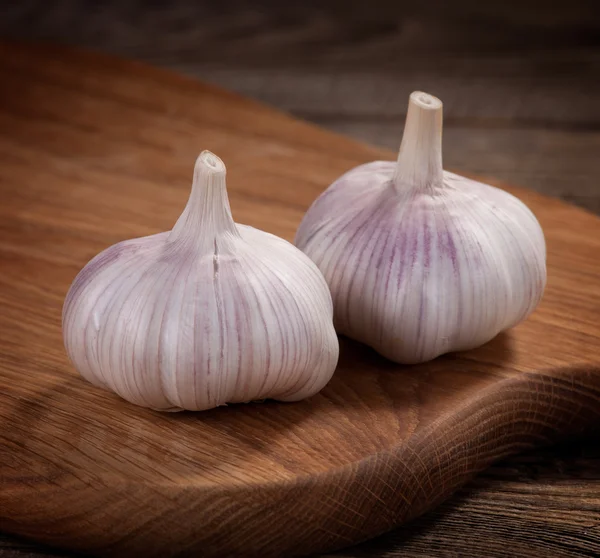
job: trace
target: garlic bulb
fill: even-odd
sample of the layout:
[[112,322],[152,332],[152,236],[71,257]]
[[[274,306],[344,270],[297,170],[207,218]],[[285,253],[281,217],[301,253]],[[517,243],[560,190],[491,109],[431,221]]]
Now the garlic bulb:
[[63,308],[63,328],[66,351],[80,374],[93,384],[107,388],[133,403],[159,410],[202,410],[230,403],[272,398],[284,401],[296,401],[318,393],[330,379],[337,364],[339,347],[332,321],[333,307],[327,284],[314,263],[291,244],[271,234],[233,222],[225,185],[225,166],[219,158],[205,150],[196,161],[192,191],[187,206],[171,231],[121,242],[103,251],[85,266],[72,283]]
[[437,98],[416,91],[410,97],[406,126],[397,162],[378,161],[362,165],[341,176],[312,205],[300,225],[295,242],[319,267],[328,282],[334,302],[334,322],[339,332],[369,345],[391,360],[402,363],[421,363],[447,352],[476,348],[526,318],[540,301],[546,281],[545,242],[540,225],[530,210],[519,200],[505,191],[442,170],[441,140],[442,122],[442,104]]

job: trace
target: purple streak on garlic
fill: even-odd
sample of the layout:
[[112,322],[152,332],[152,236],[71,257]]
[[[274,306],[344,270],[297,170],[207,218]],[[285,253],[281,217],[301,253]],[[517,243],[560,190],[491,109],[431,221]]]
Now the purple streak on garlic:
[[271,398],[292,402],[316,394],[330,380],[337,363],[339,347],[332,321],[333,307],[327,284],[315,264],[293,245],[269,233],[233,222],[225,186],[225,166],[219,158],[205,150],[196,161],[193,186],[189,201],[172,231],[118,243],[98,255],[83,268],[71,286],[63,307],[63,330],[66,349],[78,372],[91,383],[108,389],[135,404],[159,410],[202,410],[225,404]]
[[416,91],[410,97],[406,126],[397,162],[378,161],[362,165],[341,176],[315,201],[303,219],[294,243],[315,262],[323,273],[331,290],[334,304],[334,322],[338,332],[365,343],[393,361],[404,363],[424,362],[445,353],[478,347],[526,318],[537,306],[542,296],[546,280],[546,249],[542,229],[531,211],[519,200],[505,191],[442,170],[441,134],[442,130],[442,104],[437,98]]

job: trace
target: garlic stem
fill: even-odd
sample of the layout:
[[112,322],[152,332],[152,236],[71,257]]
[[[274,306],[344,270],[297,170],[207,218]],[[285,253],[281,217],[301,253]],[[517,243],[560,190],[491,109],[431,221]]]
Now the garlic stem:
[[442,101],[431,95],[417,91],[410,95],[406,122],[395,170],[393,180],[399,192],[417,189],[427,189],[442,185],[443,178],[442,159]]
[[203,151],[197,159],[195,164],[192,190],[187,205],[169,235],[169,242],[192,243],[197,247],[206,245],[207,249],[213,249],[215,237],[219,235],[228,234],[239,237],[239,233],[233,220],[226,188],[226,171],[225,166],[221,159],[209,151]]

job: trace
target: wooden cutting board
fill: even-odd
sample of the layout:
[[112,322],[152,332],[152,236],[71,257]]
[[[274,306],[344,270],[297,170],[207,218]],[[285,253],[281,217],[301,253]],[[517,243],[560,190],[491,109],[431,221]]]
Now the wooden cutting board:
[[138,64],[52,47],[3,45],[0,50],[0,530],[55,545],[109,556],[288,556],[338,548],[381,533],[433,507],[493,461],[517,451],[578,433],[600,422],[600,218],[530,191],[504,186],[526,202],[538,216],[547,236],[549,281],[543,303],[528,321],[475,351],[445,356],[424,365],[405,367],[389,363],[361,345],[342,339],[340,367],[323,393],[304,402],[237,405],[201,413],[161,414],[131,405],[79,379],[66,357],[61,336],[61,305],[71,280],[90,257],[119,240],[169,230],[187,201],[194,159],[202,149],[211,149],[226,161],[231,204],[236,220],[291,239],[304,211],[318,194],[341,173],[362,162],[396,155],[355,143],[214,87]]

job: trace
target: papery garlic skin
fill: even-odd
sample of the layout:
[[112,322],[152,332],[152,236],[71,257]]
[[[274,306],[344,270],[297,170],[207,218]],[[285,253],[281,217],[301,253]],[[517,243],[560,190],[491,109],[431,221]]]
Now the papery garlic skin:
[[365,343],[393,361],[410,364],[428,361],[444,353],[475,348],[525,319],[541,301],[546,279],[546,250],[543,232],[534,215],[520,200],[505,191],[442,170],[441,142],[442,103],[434,97],[418,92],[411,94],[405,132],[397,162],[379,161],[359,166],[340,177],[310,207],[297,232],[295,244],[319,266],[331,290],[334,304],[334,322],[338,332]]
[[84,267],[72,284],[63,308],[63,328],[66,351],[80,374],[91,383],[112,390],[131,403],[159,410],[203,410],[226,404],[272,398],[284,401],[297,401],[319,392],[331,378],[337,363],[339,347],[332,321],[333,308],[328,288],[315,264],[293,245],[273,235],[232,221],[225,185],[225,166],[215,155],[204,151],[196,162],[192,193],[185,209],[172,231],[118,243],[101,253]]

